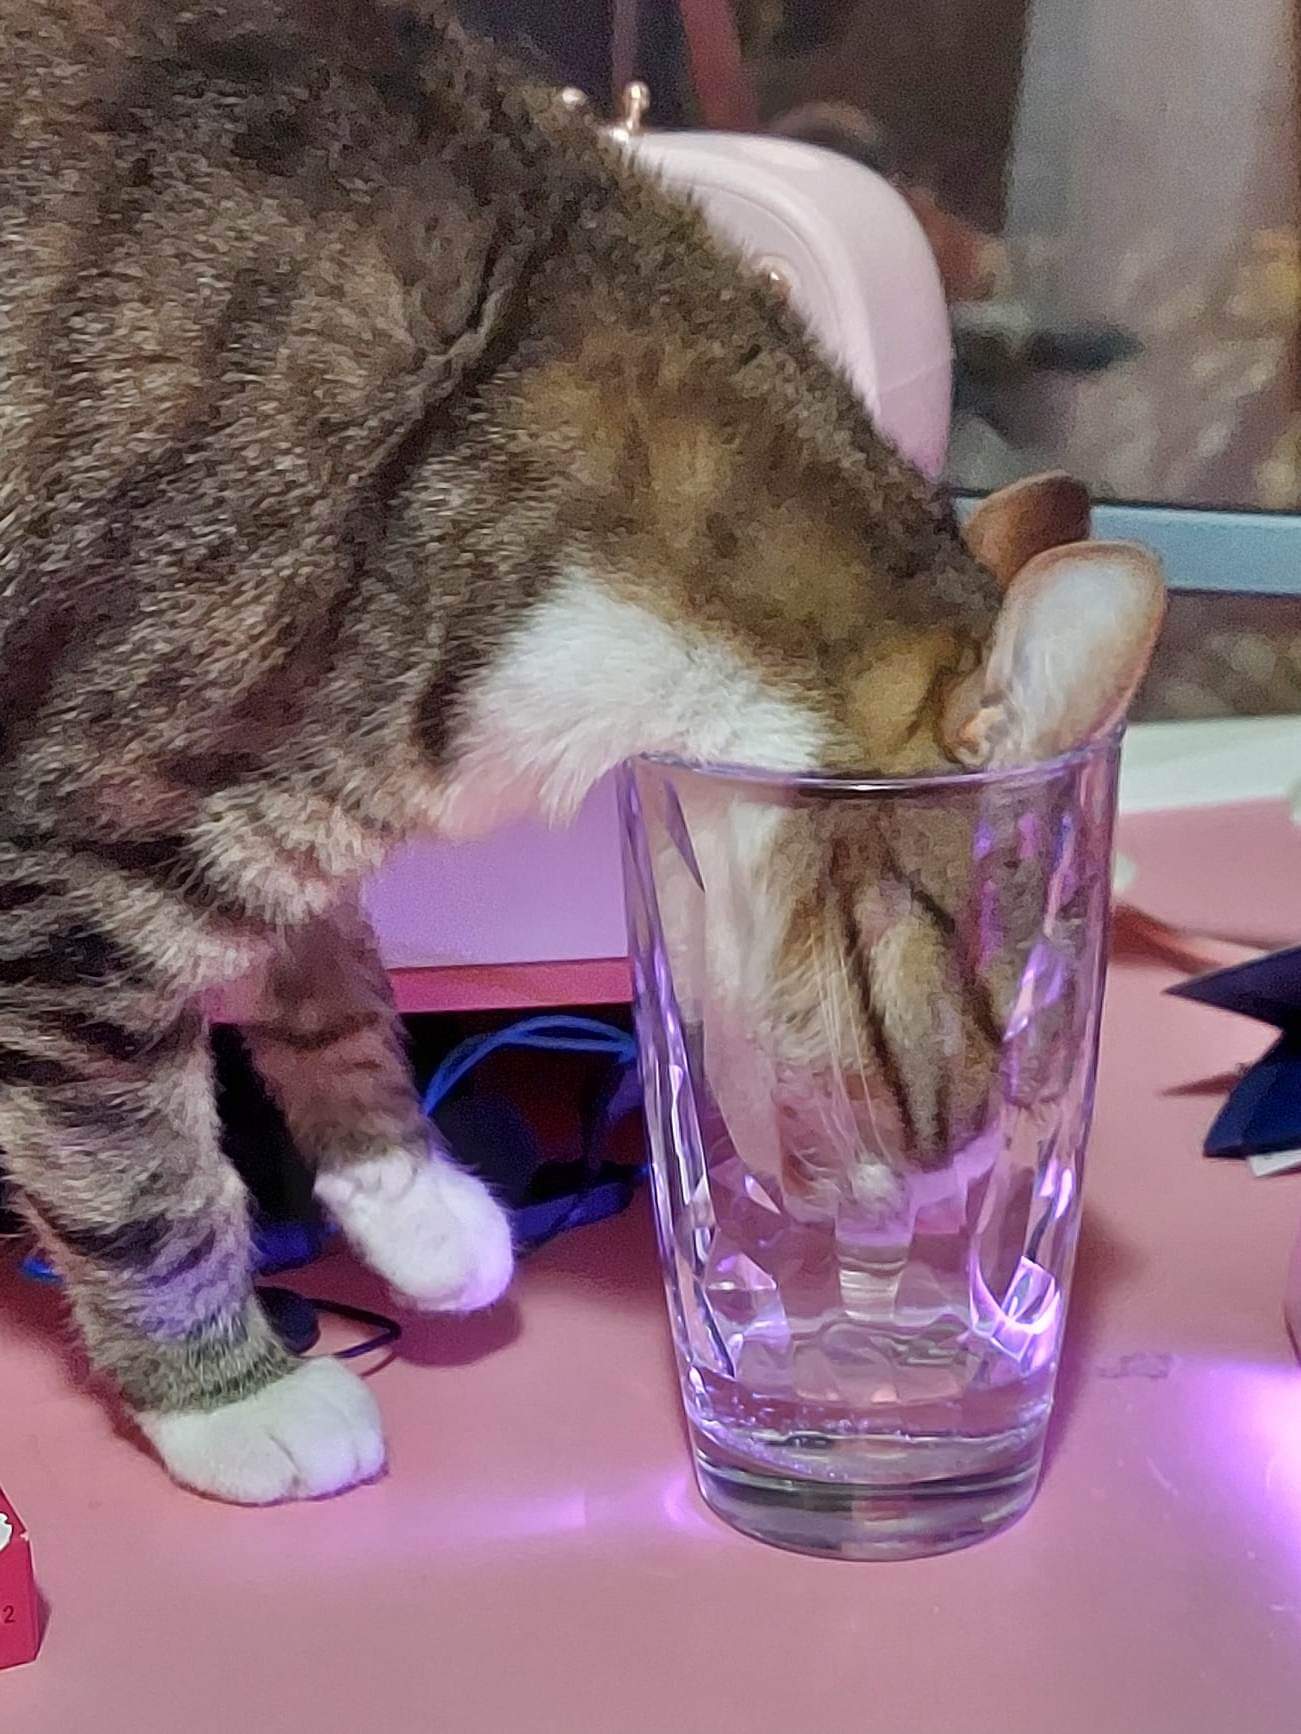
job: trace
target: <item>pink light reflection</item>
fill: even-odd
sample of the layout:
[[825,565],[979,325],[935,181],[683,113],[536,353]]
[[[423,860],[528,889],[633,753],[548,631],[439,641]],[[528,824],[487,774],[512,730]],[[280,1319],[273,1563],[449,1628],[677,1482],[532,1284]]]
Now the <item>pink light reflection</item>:
[[1281,1566],[1286,1570],[1288,1598],[1301,1610],[1301,1369],[1291,1365],[1250,1365],[1182,1360],[1178,1375],[1182,1389],[1189,1470],[1206,1483],[1201,1520],[1209,1526],[1228,1527],[1240,1548],[1246,1548],[1257,1572]]
[[1054,1220],[1059,1221],[1065,1216],[1070,1207],[1075,1191],[1075,1178],[1071,1169],[1065,1168],[1061,1171],[1053,1213]]
[[689,1468],[685,1468],[668,1479],[663,1486],[661,1497],[661,1508],[672,1527],[684,1533],[717,1542],[727,1539],[728,1533],[720,1521],[707,1516],[695,1486],[694,1476]]
[[[623,1545],[630,1539],[671,1532],[697,1540],[726,1541],[728,1532],[709,1518],[698,1499],[690,1466],[684,1463],[621,1483],[566,1488],[527,1495],[487,1492],[445,1500],[428,1498],[413,1511],[403,1510],[402,1539],[413,1552],[433,1548],[469,1553],[524,1544],[578,1546],[598,1551],[616,1537]],[[388,1553],[398,1538],[386,1532],[382,1545]]]

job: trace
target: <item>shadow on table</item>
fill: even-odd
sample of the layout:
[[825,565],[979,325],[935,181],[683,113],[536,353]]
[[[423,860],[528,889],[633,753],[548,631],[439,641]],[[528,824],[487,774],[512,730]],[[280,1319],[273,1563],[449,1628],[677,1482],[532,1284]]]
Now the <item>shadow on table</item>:
[[1213,1098],[1227,1096],[1241,1081],[1247,1069],[1243,1066],[1231,1071],[1188,1080],[1181,1084],[1169,1086],[1160,1093],[1168,1099],[1195,1098]]
[[1099,1358],[1105,1295],[1125,1285],[1143,1262],[1133,1244],[1118,1233],[1113,1223],[1086,1204],[1083,1210],[1074,1279],[1052,1415],[1045,1450],[1045,1473],[1050,1473],[1060,1439],[1069,1428],[1076,1407]]
[[60,1289],[54,1285],[35,1281],[23,1275],[18,1266],[31,1248],[25,1238],[16,1237],[0,1247],[0,1337],[25,1337],[37,1343],[63,1364],[71,1386],[85,1386],[90,1378],[89,1367],[73,1333]]

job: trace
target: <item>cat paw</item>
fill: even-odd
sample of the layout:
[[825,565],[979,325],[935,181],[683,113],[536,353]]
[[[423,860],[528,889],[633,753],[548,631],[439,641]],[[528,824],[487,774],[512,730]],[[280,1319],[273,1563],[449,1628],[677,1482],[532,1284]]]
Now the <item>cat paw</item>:
[[469,1312],[492,1304],[506,1290],[514,1270],[510,1219],[482,1182],[436,1151],[420,1163],[398,1153],[318,1176],[315,1191],[361,1258],[388,1282],[398,1297],[418,1311]]
[[193,1490],[235,1503],[257,1505],[333,1494],[376,1477],[385,1466],[385,1448],[378,1406],[363,1381],[331,1359],[311,1359],[257,1393],[213,1410],[141,1413],[135,1418],[174,1480]]

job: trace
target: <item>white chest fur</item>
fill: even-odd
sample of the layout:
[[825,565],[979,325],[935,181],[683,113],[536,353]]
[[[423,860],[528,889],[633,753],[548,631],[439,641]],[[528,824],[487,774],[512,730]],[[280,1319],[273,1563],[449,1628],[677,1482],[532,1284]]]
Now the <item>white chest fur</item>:
[[[824,150],[784,140],[690,133],[637,136],[630,145],[674,184],[691,189],[720,233],[782,279],[812,328],[845,368],[884,431],[923,471],[938,472],[948,437],[951,342],[938,274],[921,229],[893,188],[870,171]],[[389,968],[422,969],[473,966],[490,972],[476,991],[476,1003],[494,1003],[491,970],[497,970],[497,1003],[513,1003],[503,966],[537,964],[573,965],[568,978],[577,985],[591,960],[622,957],[626,947],[613,790],[603,781],[570,826],[555,832],[533,823],[514,825],[479,842],[421,844],[403,852],[370,887],[367,902]],[[477,829],[472,785],[466,784],[457,827],[467,835]],[[455,994],[435,994],[438,1003],[455,1002]]]

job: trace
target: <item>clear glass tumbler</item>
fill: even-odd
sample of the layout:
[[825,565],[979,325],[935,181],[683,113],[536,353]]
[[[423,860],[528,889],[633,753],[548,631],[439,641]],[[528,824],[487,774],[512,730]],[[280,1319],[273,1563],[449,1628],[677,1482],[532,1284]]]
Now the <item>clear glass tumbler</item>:
[[621,803],[631,946],[659,1237],[684,1403],[700,1486],[709,1505],[741,1530],[784,1547],[845,1557],[902,1558],[966,1546],[1015,1520],[1034,1498],[1052,1399],[1079,1219],[1081,1165],[1091,1116],[1109,903],[1119,736],[1029,769],[899,780],[777,775],[643,758],[622,771]]

